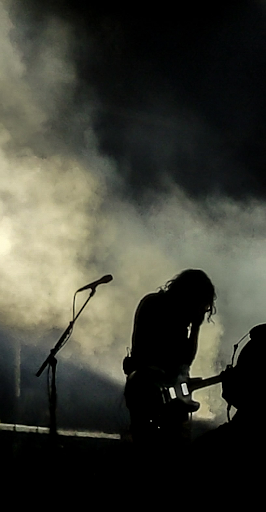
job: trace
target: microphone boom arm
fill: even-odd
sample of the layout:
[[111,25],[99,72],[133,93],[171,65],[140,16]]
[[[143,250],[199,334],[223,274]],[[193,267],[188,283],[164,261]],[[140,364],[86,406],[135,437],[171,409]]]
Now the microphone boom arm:
[[39,369],[35,376],[39,377],[40,376],[48,364],[50,364],[59,350],[63,347],[67,340],[70,336],[73,329],[74,324],[77,319],[89,301],[91,297],[95,294],[96,290],[95,286],[91,291],[90,295],[89,296],[73,320],[71,321],[70,322],[68,326],[58,341],[53,349],[51,349],[50,353]]

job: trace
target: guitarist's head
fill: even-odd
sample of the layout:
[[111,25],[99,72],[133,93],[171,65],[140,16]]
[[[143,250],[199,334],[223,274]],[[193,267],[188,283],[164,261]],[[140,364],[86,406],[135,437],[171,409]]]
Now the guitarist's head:
[[169,298],[169,299],[182,305],[182,309],[185,309],[191,313],[191,322],[193,318],[197,319],[198,323],[202,323],[206,313],[208,321],[210,321],[212,315],[215,314],[216,310],[214,303],[216,298],[216,295],[214,286],[210,279],[205,272],[199,269],[186,269],[165,284],[163,288]]

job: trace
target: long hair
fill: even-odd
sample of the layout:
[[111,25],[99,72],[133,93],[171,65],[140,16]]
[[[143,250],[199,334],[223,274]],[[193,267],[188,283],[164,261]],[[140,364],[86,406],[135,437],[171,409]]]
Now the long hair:
[[187,303],[197,302],[207,308],[206,312],[207,314],[207,320],[210,321],[212,315],[216,314],[216,309],[214,303],[216,295],[214,286],[210,279],[205,272],[199,269],[186,269],[168,281],[166,283],[161,289],[170,297],[175,297],[179,302],[183,301]]

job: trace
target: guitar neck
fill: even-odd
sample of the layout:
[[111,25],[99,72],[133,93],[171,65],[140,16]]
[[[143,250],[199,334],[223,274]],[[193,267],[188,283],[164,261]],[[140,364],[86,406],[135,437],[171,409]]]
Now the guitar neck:
[[191,378],[189,381],[188,386],[190,392],[210,386],[211,386],[222,381],[222,373],[219,374],[205,379],[195,378],[196,379]]

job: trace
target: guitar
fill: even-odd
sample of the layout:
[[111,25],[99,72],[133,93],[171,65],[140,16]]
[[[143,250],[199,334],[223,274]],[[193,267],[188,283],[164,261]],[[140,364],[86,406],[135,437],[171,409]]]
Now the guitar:
[[189,412],[195,412],[200,408],[200,403],[192,400],[192,392],[196,390],[211,386],[218,383],[222,382],[222,378],[224,371],[219,374],[205,379],[199,378],[191,378],[184,374],[180,374],[177,378],[174,384],[169,386],[161,386],[162,397],[164,403],[168,403],[174,400],[181,400],[187,407]]
[[205,379],[199,378],[190,378],[188,372],[188,368],[184,366],[183,370],[174,381],[168,382],[165,373],[157,367],[146,367],[146,369],[134,371],[128,376],[125,391],[126,404],[130,408],[136,404],[146,405],[148,396],[149,403],[153,402],[156,408],[176,400],[183,402],[189,412],[195,412],[200,408],[200,403],[192,400],[192,392],[199,389],[213,385],[222,381],[223,372],[217,375]]

